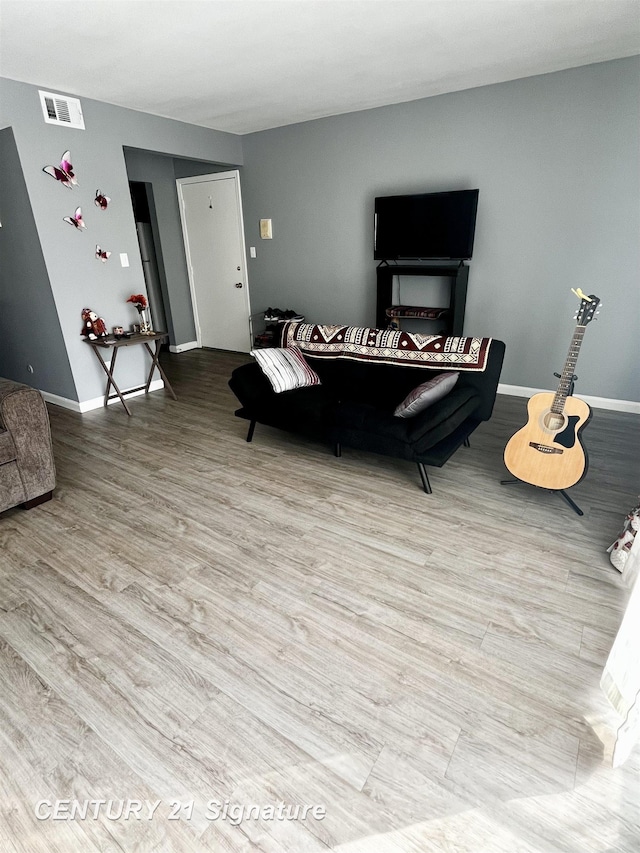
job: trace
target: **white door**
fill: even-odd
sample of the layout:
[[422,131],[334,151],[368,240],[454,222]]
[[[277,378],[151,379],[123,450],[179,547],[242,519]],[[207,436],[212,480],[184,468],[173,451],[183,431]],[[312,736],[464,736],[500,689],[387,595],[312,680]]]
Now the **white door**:
[[246,270],[244,239],[238,172],[225,172],[212,175],[183,179],[177,181],[198,346],[245,352],[251,350],[250,314]]

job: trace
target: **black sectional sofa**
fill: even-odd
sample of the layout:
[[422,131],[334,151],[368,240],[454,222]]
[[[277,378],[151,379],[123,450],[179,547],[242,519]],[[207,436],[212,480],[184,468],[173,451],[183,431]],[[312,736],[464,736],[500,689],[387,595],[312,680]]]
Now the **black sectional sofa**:
[[[387,358],[369,360],[356,346],[334,355],[321,346],[314,350],[310,340],[296,341],[309,365],[320,376],[321,384],[276,394],[257,363],[248,363],[234,370],[229,384],[242,406],[235,414],[250,421],[247,442],[252,440],[256,424],[262,424],[297,433],[332,445],[336,456],[340,456],[344,446],[416,462],[424,491],[431,494],[426,466],[441,467],[481,423],[491,417],[505,350],[504,342],[490,340],[483,369],[461,369],[457,383],[445,397],[413,417],[401,418],[394,416],[394,409],[414,388],[442,371],[442,367],[424,366],[414,363],[387,363]],[[391,334],[377,330],[354,330],[350,327],[306,327],[314,330],[328,330],[321,342],[328,340],[339,328],[380,336]],[[377,346],[374,355],[382,354],[393,360],[393,348]],[[395,332],[394,342],[408,334]],[[359,334],[357,340],[365,340],[367,335]],[[439,338],[439,342],[447,343],[447,338]],[[420,339],[424,336],[407,336]]]

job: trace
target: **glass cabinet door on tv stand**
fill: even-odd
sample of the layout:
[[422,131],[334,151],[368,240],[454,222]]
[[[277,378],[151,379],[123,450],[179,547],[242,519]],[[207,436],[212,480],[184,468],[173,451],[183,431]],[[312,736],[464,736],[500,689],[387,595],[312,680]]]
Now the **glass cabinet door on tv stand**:
[[[444,262],[429,265],[382,262],[377,268],[377,286],[376,327],[385,329],[394,321],[398,322],[405,318],[416,320],[428,320],[433,324],[434,318],[438,320],[438,333],[462,336],[464,323],[469,268],[463,261],[451,263]],[[449,305],[428,308],[427,306],[393,305],[393,280],[395,276],[441,277],[447,281],[449,286]]]

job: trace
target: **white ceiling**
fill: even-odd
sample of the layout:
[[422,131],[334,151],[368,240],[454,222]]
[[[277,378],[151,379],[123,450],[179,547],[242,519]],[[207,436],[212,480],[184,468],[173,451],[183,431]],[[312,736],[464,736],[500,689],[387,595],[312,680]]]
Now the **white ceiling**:
[[242,134],[267,128],[499,82],[640,53],[640,0],[339,0],[108,0],[2,0],[0,7],[0,74],[6,77],[208,127]]

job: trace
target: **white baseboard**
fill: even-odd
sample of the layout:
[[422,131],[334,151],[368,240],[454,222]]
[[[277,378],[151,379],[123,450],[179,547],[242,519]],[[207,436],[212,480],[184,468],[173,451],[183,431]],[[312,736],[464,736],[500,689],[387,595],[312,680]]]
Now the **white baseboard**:
[[[594,408],[600,408],[615,411],[622,411],[636,414],[640,414],[640,402],[620,400],[616,399],[576,394],[576,396],[583,400],[589,405]],[[500,383],[498,386],[498,393],[509,395],[529,398],[538,393],[548,393],[550,389],[540,389],[504,384]]]
[[[78,413],[83,413],[103,407],[104,403],[104,398],[103,396],[80,402],[42,391],[42,395],[45,401],[61,407],[69,409]],[[123,398],[128,399],[142,395],[145,393],[144,389],[139,389],[134,391],[123,391]],[[160,379],[152,381],[149,391],[153,392],[164,388],[164,382]],[[117,397],[108,401],[108,406],[115,403],[120,404],[120,401]]]
[[199,347],[197,341],[193,341],[173,346],[172,344],[169,348],[170,352],[175,353],[180,353],[194,349]]
[[79,402],[71,399],[62,397],[45,391],[40,391],[45,401],[54,405],[74,411],[79,413],[81,411]]
[[[615,411],[620,411],[640,414],[640,402],[620,400],[616,399],[582,395],[577,395],[594,408],[600,408]],[[43,391],[42,395],[47,402],[81,413],[95,409],[103,406],[103,397],[95,398],[81,403]],[[535,394],[543,392],[549,393],[549,389],[539,389],[500,383],[498,387],[498,393],[514,396],[529,398]],[[151,384],[150,391],[159,390],[165,386],[162,380],[156,380]],[[132,392],[123,392],[124,399],[144,394],[143,390]],[[108,402],[109,404],[120,401],[116,398]],[[195,348],[190,344],[186,344],[181,347]]]

